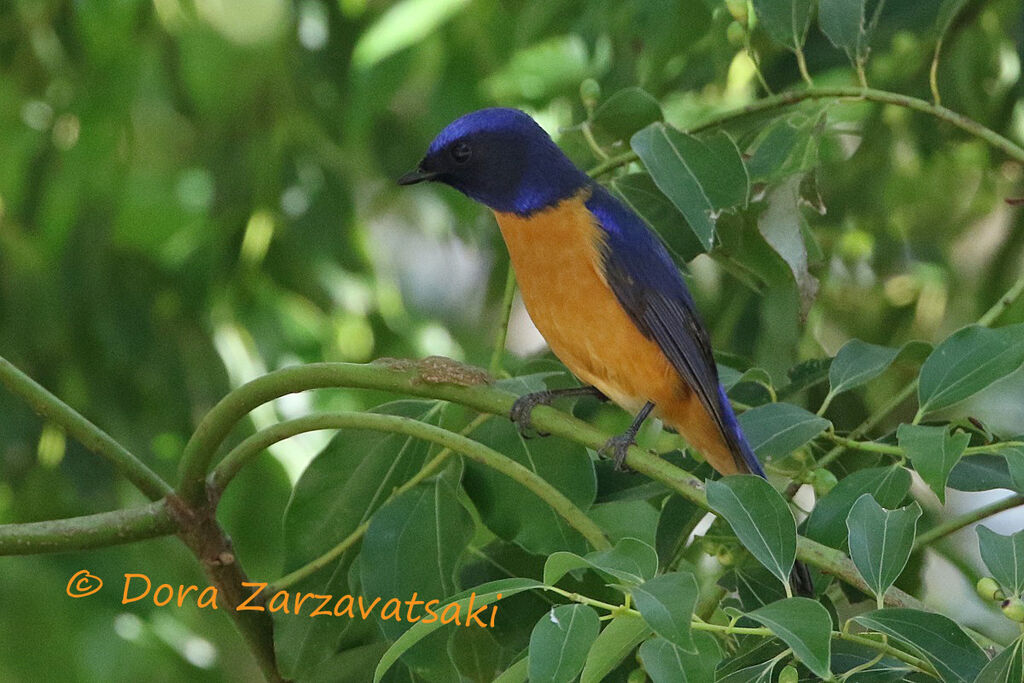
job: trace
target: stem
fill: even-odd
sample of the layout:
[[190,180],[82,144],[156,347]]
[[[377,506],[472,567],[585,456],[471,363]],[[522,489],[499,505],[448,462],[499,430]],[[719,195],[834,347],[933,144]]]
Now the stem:
[[[833,432],[824,432],[822,435],[842,447],[902,457],[906,457],[905,450],[898,446],[890,444],[885,444],[871,441],[865,442],[839,436]],[[818,466],[822,466],[821,461]]]
[[804,53],[799,46],[794,49],[800,74],[804,81],[807,83],[808,87],[814,87],[813,81],[808,71]]
[[1006,293],[995,302],[978,320],[978,324],[988,327],[992,325],[1000,316],[1024,294],[1024,274],[1015,281],[1015,282]]
[[[910,397],[916,391],[918,384],[918,378],[916,378],[896,394],[890,401],[879,408],[857,427],[851,431],[847,439],[856,440],[870,430]],[[845,446],[837,445],[817,461],[820,467],[825,467],[845,451]]]
[[82,550],[119,545],[152,538],[174,534],[179,528],[164,499],[139,507],[65,519],[17,524],[0,524],[0,555],[21,555]]
[[941,99],[938,87],[937,78],[938,65],[943,42],[943,36],[940,36],[936,44],[931,63],[929,73],[929,84],[934,104],[941,107]]
[[[597,550],[610,549],[611,545],[601,529],[572,502],[535,472],[489,447],[466,437],[436,426],[405,417],[385,414],[354,412],[337,412],[310,416],[285,422],[257,433],[238,446],[213,472],[214,489],[226,484],[248,458],[259,453],[268,445],[302,432],[324,429],[362,429],[401,434],[439,444],[506,475],[533,492],[575,529]],[[322,563],[307,572],[312,573],[337,556],[338,552],[326,560],[322,557],[314,561]],[[440,465],[436,457],[432,463],[435,467]],[[414,485],[427,476],[421,471],[422,476]],[[338,551],[336,546],[329,554]]]
[[[951,124],[972,135],[985,141],[1011,158],[1024,163],[1024,149],[1002,136],[971,119],[951,110],[924,100],[892,92],[869,88],[851,87],[815,87],[802,90],[786,92],[760,99],[742,107],[722,113],[688,130],[691,135],[750,115],[787,107],[807,100],[826,99],[844,99],[863,100],[898,106],[927,114]],[[599,164],[590,170],[590,175],[597,177],[618,167],[639,160],[635,152],[627,152]]]
[[978,508],[939,524],[918,535],[914,543],[913,549],[915,552],[967,526],[1009,509],[1024,505],[1024,494],[1018,493]]
[[489,367],[490,373],[497,377],[502,373],[502,360],[507,340],[508,331],[516,287],[515,273],[511,263],[509,261],[502,303],[502,316]]
[[[362,538],[368,529],[371,520],[366,519],[350,534],[337,545],[319,557],[272,583],[270,593],[289,587],[315,573],[339,557],[349,548]],[[380,507],[384,507],[391,501],[417,485],[436,472],[454,452],[451,448],[444,448],[414,476],[393,491]],[[484,414],[476,417],[461,433],[466,435],[492,416]]]
[[581,126],[581,130],[584,138],[591,150],[597,158],[603,161],[607,160],[609,157],[608,153],[603,150],[594,137],[589,121],[585,121]]
[[173,492],[170,485],[105,432],[29,377],[4,358],[0,356],[0,381],[14,394],[20,397],[38,414],[57,424],[89,450],[104,458],[143,493],[155,502]]
[[[455,402],[474,410],[507,417],[516,396],[482,384],[481,373],[449,359],[443,366],[437,358],[417,362],[391,359],[369,364],[319,363],[285,368],[269,373],[231,392],[208,413],[185,450],[182,470],[187,475],[194,471],[203,472],[224,435],[252,408],[281,396],[314,388],[337,387],[373,389]],[[708,508],[703,482],[692,474],[632,445],[625,461],[632,469],[662,483],[704,509]],[[535,428],[595,449],[604,445],[610,435],[593,426],[555,408],[541,405],[532,410],[531,421]],[[797,537],[797,558],[864,592],[871,593],[852,561],[844,553],[804,537]],[[923,602],[896,588],[890,588],[885,597],[886,605],[930,611]],[[450,439],[465,439],[442,429],[432,427]],[[420,429],[431,427],[411,420]],[[200,473],[199,488],[204,491],[203,477]],[[975,635],[987,644],[992,640]],[[466,439],[477,448],[487,448]]]

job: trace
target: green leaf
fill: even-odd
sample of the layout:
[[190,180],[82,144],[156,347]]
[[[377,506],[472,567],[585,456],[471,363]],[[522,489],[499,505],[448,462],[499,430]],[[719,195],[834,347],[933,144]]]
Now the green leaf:
[[829,665],[830,655],[832,620],[827,610],[819,602],[803,597],[794,597],[768,604],[746,615],[765,626],[786,643],[807,667],[819,677],[826,679],[831,677]]
[[588,652],[598,635],[600,624],[596,611],[587,605],[574,604],[554,607],[538,621],[531,634],[529,648],[529,680],[547,683],[567,683],[574,680],[584,666]]
[[866,0],[819,0],[818,20],[822,31],[834,46],[844,51],[855,66],[863,63],[867,56],[869,48],[869,33],[865,13]]
[[[590,549],[581,535],[566,524],[546,503],[520,484],[486,466],[467,460],[463,486],[479,512],[485,525],[500,538],[514,542],[532,553],[546,555],[563,549],[582,554]],[[583,446],[556,439],[540,439],[524,440],[514,425],[508,420],[489,420],[472,432],[470,437],[502,453],[535,472],[585,511],[590,507],[596,497],[596,478],[593,463]]]
[[807,520],[804,535],[832,548],[845,549],[848,531],[846,524],[847,517],[855,502],[863,493],[869,493],[885,508],[894,508],[907,496],[911,483],[910,473],[898,464],[892,466],[859,470],[843,478],[823,499],[819,500]]
[[916,533],[917,522],[922,511],[916,502],[906,507],[890,511],[880,506],[870,494],[863,494],[853,505],[846,522],[849,532],[850,555],[860,573],[876,597],[883,596],[904,569],[909,559]]
[[722,657],[721,651],[715,638],[706,632],[695,632],[692,637],[697,652],[689,653],[664,638],[656,637],[646,641],[639,647],[639,656],[645,671],[654,683],[702,683],[715,680],[715,668]]
[[[420,470],[431,445],[423,441],[397,434],[385,434],[367,430],[345,429],[340,431],[310,463],[299,478],[285,514],[286,569],[295,569],[320,556],[347,536],[364,521],[386,500],[389,493]],[[401,416],[436,423],[439,414],[437,402],[402,400],[375,407],[369,412]]]
[[682,262],[688,262],[706,250],[687,223],[683,215],[676,207],[660,190],[648,173],[633,173],[617,177],[611,181],[611,187],[623,202],[643,219],[658,235],[673,254]]
[[654,548],[640,540],[632,538],[623,538],[612,549],[592,552],[583,557],[567,552],[556,552],[549,556],[544,565],[544,584],[555,585],[567,572],[581,568],[591,568],[616,580],[629,584],[639,584],[654,576],[658,567],[658,557]]
[[[770,571],[759,565],[749,564],[736,567],[732,573],[735,583],[735,588],[738,594],[743,611],[751,611],[757,609],[765,605],[787,597],[785,588]],[[728,583],[725,578],[722,583]]]
[[[476,681],[493,681],[502,670],[503,662],[508,659],[499,641],[489,628],[453,628],[448,640],[447,653],[463,680]],[[368,671],[369,667],[363,669]]]
[[[430,449],[428,442],[396,434],[385,434],[364,430],[342,429],[309,464],[296,483],[284,516],[285,569],[289,571],[300,567],[336,545],[370,517],[387,498],[389,493],[420,470]],[[275,643],[282,672],[288,677],[301,678],[307,675],[334,651],[334,645],[350,626],[346,619],[300,619],[282,616],[275,619]],[[345,553],[335,564],[312,576],[298,586],[310,592],[342,595],[351,592],[348,570],[358,550],[354,549]],[[436,402],[402,400],[375,407],[370,411],[437,423],[440,413]]]
[[721,661],[716,669],[715,678],[715,683],[769,683],[772,678],[772,672],[779,660],[779,656],[787,649],[786,645],[780,640],[776,638],[765,639],[757,638],[748,640],[745,648],[736,654]]
[[992,576],[1006,589],[1014,595],[1020,595],[1024,588],[1024,530],[1008,536],[1001,535],[983,526],[978,526],[977,531],[982,559]]
[[962,491],[983,491],[997,488],[1014,489],[1021,489],[1013,482],[1008,466],[1008,461],[1012,456],[1008,451],[1013,449],[1001,449],[1000,453],[1005,455],[985,454],[977,454],[963,458],[956,464],[951,472],[947,481],[947,487]]
[[[437,477],[402,494],[380,509],[373,517],[363,540],[359,560],[361,594],[368,603],[379,599],[379,605],[373,614],[382,632],[390,641],[398,638],[414,624],[401,616],[405,610],[402,599],[442,600],[457,592],[454,577],[456,567],[473,534],[473,521],[457,498],[456,491],[446,478]],[[403,654],[403,662],[413,671],[428,678],[447,677],[455,673],[453,664],[443,649],[426,645]],[[397,603],[399,618],[382,618],[390,604]],[[474,612],[481,606],[474,603]]]
[[825,418],[815,415],[800,407],[789,403],[769,403],[744,412],[738,417],[741,427],[755,453],[763,460],[786,456],[823,432],[830,426],[831,422]]
[[758,218],[758,230],[772,249],[784,260],[791,270],[800,296],[801,306],[801,314],[805,315],[813,301],[818,289],[818,280],[808,271],[808,254],[802,227],[805,223],[800,207],[800,198],[799,193],[802,175],[794,174],[774,186],[768,193],[765,199],[767,207]]
[[973,681],[988,661],[984,653],[960,627],[957,623],[942,615],[906,608],[889,608],[854,617],[854,621],[868,629],[877,631],[914,648],[931,663],[944,681],[965,683]]
[[[501,599],[532,589],[544,588],[544,584],[535,580],[522,578],[511,578],[486,583],[464,591],[454,596],[435,610],[440,615],[448,605],[459,604],[460,611],[468,611],[471,600],[475,609],[481,606],[490,605]],[[418,621],[407,631],[400,636],[383,655],[377,665],[374,675],[374,683],[378,683],[388,671],[406,651],[444,625],[439,619],[431,622]]]
[[599,634],[590,649],[580,679],[580,683],[599,683],[621,663],[637,645],[651,634],[651,629],[643,619],[629,614],[621,614],[612,619]]
[[950,472],[962,456],[970,440],[970,436],[959,429],[955,434],[950,434],[947,426],[928,426],[901,424],[897,430],[897,438],[899,446],[905,449],[916,470],[922,478],[936,494],[942,503],[945,499],[945,488]]
[[644,619],[658,635],[672,642],[687,652],[695,652],[691,633],[691,620],[699,593],[698,585],[693,574],[688,572],[673,572],[658,576],[631,590],[637,607]]
[[628,87],[614,93],[596,109],[591,124],[597,138],[603,142],[605,138],[610,142],[628,140],[634,133],[651,124],[663,120],[662,109],[657,99],[639,87]]
[[505,670],[502,674],[495,678],[493,683],[526,683],[528,680],[528,673],[529,661],[527,657],[523,657]]
[[678,550],[684,546],[690,534],[700,519],[705,516],[706,511],[677,493],[673,493],[665,500],[658,518],[656,529],[656,548],[661,566],[665,567],[674,559]]
[[866,343],[860,340],[854,339],[846,343],[835,356],[829,370],[830,395],[834,396],[865,384],[881,374],[901,355],[905,353],[916,355],[926,353],[930,346],[923,342],[909,342],[899,349]]
[[725,518],[744,547],[783,583],[787,582],[795,560],[796,546],[796,524],[788,505],[781,495],[765,480],[755,475],[733,475],[720,480],[707,482],[707,495],[709,506],[717,513]]
[[749,191],[749,179],[740,152],[731,138],[723,130],[701,138],[681,132],[662,123],[656,123],[636,133],[631,139],[631,146],[640,158],[658,187],[681,212],[704,250],[710,250],[714,240],[715,217],[723,210],[746,204]]
[[774,40],[787,47],[794,50],[800,49],[805,41],[810,22],[813,4],[811,0],[752,0],[758,18],[766,31]]
[[1024,637],[1021,637],[994,657],[982,670],[974,683],[1018,683],[1024,679]]
[[1018,491],[1024,491],[1024,447],[1001,448],[998,453],[1007,461],[1009,476],[1013,484],[1012,488]]
[[973,325],[961,329],[939,344],[926,360],[921,369],[918,391],[919,413],[923,414],[953,405],[977,393],[1020,367],[1024,361],[1024,323],[994,329]]

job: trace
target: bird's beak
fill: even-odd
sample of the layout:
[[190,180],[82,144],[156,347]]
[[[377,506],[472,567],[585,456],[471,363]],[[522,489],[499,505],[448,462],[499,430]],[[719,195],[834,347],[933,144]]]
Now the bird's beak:
[[426,171],[421,168],[417,168],[401,176],[396,182],[401,186],[416,184],[421,182],[433,180],[440,174],[438,172]]

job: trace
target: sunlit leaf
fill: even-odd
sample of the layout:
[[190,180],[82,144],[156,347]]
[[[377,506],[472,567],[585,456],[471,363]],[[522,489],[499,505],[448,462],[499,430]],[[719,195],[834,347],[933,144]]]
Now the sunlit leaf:
[[1024,679],[1024,637],[1021,637],[994,657],[982,670],[974,683],[1017,683]]
[[1001,535],[984,526],[978,526],[977,531],[982,559],[992,576],[1005,588],[1015,595],[1020,595],[1024,588],[1024,530],[1008,536]]
[[889,608],[854,617],[855,621],[865,628],[880,632],[919,651],[937,670],[942,680],[952,682],[972,682],[988,662],[988,658],[967,634],[954,621],[942,615],[906,608]]
[[588,652],[598,635],[600,624],[598,616],[594,609],[586,605],[574,604],[554,607],[538,621],[531,635],[529,649],[529,680],[556,683],[567,683],[575,679],[584,666]]
[[826,430],[831,424],[829,420],[813,414],[798,406],[788,403],[769,403],[744,412],[739,417],[739,422],[748,441],[756,454],[762,459],[767,459],[783,457],[789,454]]
[[950,472],[962,456],[971,436],[961,431],[951,434],[946,426],[929,426],[902,424],[897,431],[897,437],[900,447],[906,450],[907,455],[922,478],[936,494],[942,503],[945,499],[945,487]]
[[787,582],[795,560],[796,546],[796,523],[785,500],[766,480],[754,475],[735,475],[716,481],[707,481],[707,495],[709,507],[726,519],[743,546],[783,583]]
[[919,410],[922,414],[950,406],[975,394],[1019,368],[1024,362],[1024,323],[994,329],[973,325],[961,329],[939,344],[926,360],[921,369],[918,391]]
[[814,540],[837,549],[845,549],[848,531],[845,521],[856,500],[864,493],[870,493],[883,507],[890,508],[898,506],[909,492],[911,481],[910,473],[901,466],[893,465],[887,467],[871,468],[857,471],[844,477],[824,498],[818,501],[806,523],[804,534]]
[[861,575],[876,596],[882,596],[901,574],[906,565],[913,547],[917,524],[922,511],[916,502],[906,507],[895,510],[887,510],[880,506],[870,494],[864,494],[854,503],[846,522],[849,532],[850,555]]
[[695,647],[691,635],[691,620],[699,593],[697,581],[691,572],[673,572],[658,576],[631,590],[637,607],[644,619],[656,633],[688,652],[693,652]]
[[768,193],[765,199],[767,206],[758,219],[758,228],[765,240],[787,264],[791,270],[800,295],[802,314],[806,314],[817,292],[819,281],[808,271],[808,254],[802,227],[805,221],[800,208],[799,190],[801,179],[800,174],[794,174],[773,187]]
[[551,554],[545,563],[544,572],[544,582],[552,586],[568,572],[580,568],[591,568],[608,576],[613,580],[631,584],[639,584],[655,575],[658,565],[657,553],[651,546],[637,539],[627,538],[621,540],[611,549],[592,552],[583,557],[562,551]]
[[747,614],[751,618],[765,626],[786,643],[808,668],[819,677],[826,679],[830,677],[830,653],[832,620],[826,609],[819,603],[809,598],[801,597],[794,597],[772,603]]
[[714,680],[716,666],[721,659],[721,651],[714,637],[704,632],[697,632],[692,635],[696,651],[692,653],[685,651],[670,641],[660,637],[656,637],[646,641],[640,646],[639,655],[646,672],[654,683],[701,683]]
[[746,204],[749,188],[749,179],[740,153],[732,139],[723,131],[699,138],[682,132],[661,123],[655,123],[636,133],[631,139],[631,146],[641,159],[657,186],[681,212],[705,251],[711,248],[714,238],[715,218],[723,210]]
[[629,614],[622,614],[609,621],[590,648],[580,679],[580,683],[600,683],[613,670],[646,638],[651,634],[651,629],[643,619]]

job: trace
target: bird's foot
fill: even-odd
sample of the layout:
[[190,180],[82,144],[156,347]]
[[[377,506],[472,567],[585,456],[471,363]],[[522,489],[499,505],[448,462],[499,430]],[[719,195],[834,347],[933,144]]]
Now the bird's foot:
[[630,446],[636,445],[635,434],[627,432],[610,438],[601,448],[598,453],[603,456],[612,458],[614,463],[614,470],[621,472],[631,472],[633,471],[625,462]]
[[[539,405],[549,405],[555,396],[549,391],[542,391],[523,395],[515,400],[509,414],[510,419],[517,427],[521,436],[525,438],[530,438],[530,432],[533,431],[531,416],[532,410]],[[537,431],[536,435],[542,437],[548,436],[548,433]]]

